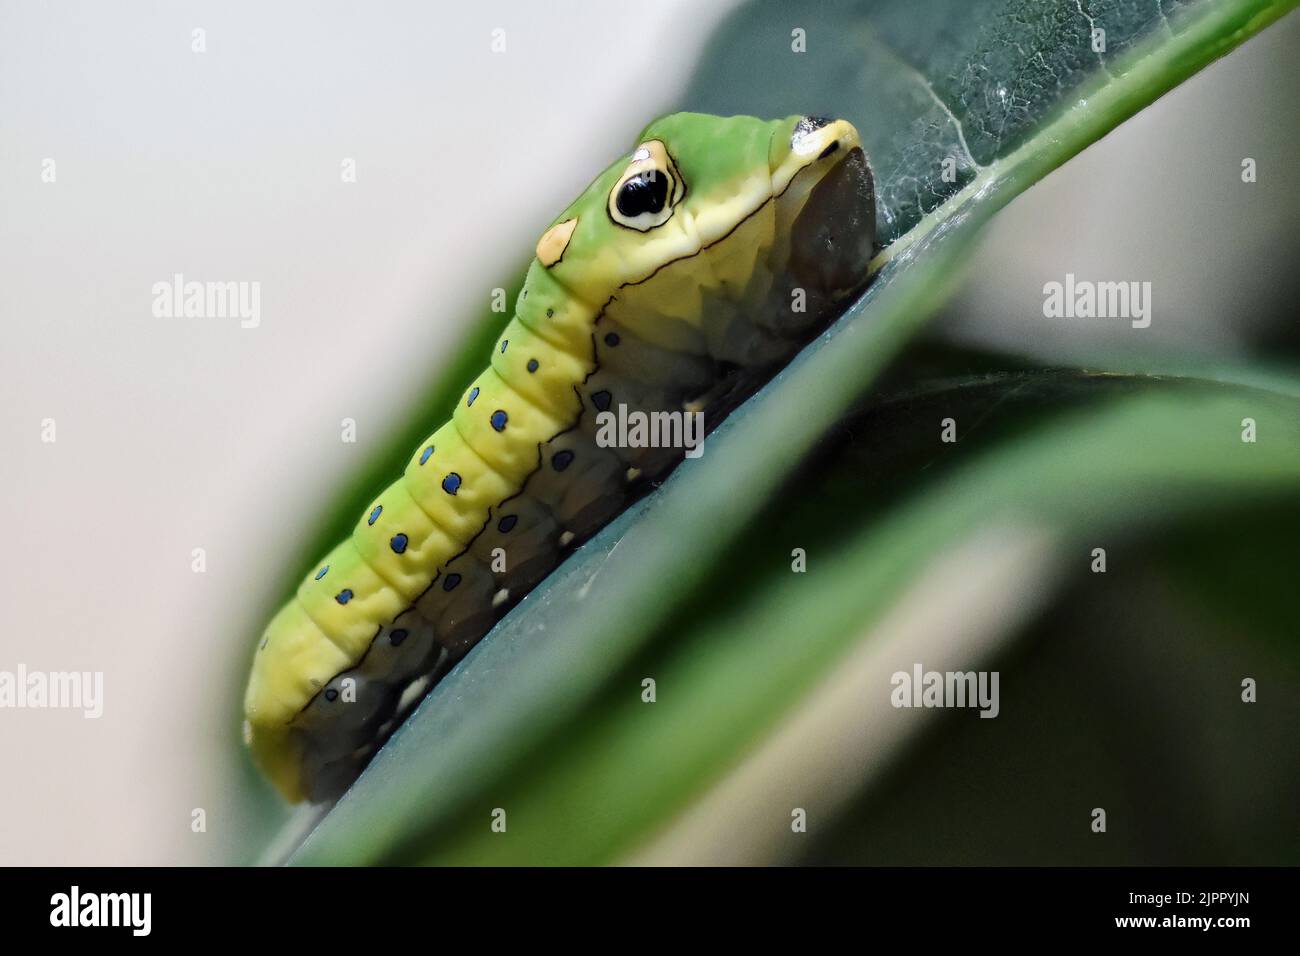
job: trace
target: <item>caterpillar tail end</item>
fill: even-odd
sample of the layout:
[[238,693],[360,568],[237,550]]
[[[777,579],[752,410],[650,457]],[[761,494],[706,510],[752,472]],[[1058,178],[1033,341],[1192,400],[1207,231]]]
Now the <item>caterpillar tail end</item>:
[[354,661],[324,635],[306,613],[301,600],[288,601],[267,625],[254,656],[244,698],[244,739],[257,765],[291,804],[313,799],[307,740],[300,726],[295,723],[305,706],[333,675],[351,665]]
[[274,727],[260,726],[246,719],[243,725],[244,741],[255,763],[284,799],[290,803],[296,804],[307,800],[308,796],[303,777],[303,755],[299,735],[288,727]]

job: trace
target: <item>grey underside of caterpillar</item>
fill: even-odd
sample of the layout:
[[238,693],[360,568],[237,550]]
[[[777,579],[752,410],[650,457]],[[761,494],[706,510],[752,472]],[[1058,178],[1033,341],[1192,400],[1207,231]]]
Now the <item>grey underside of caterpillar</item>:
[[[597,440],[599,410],[652,413],[702,409],[706,430],[714,427],[836,316],[847,294],[865,283],[875,232],[870,173],[859,149],[842,160],[845,175],[827,177],[797,203],[773,196],[774,218],[755,217],[694,256],[667,264],[646,280],[617,288],[601,309],[592,338],[594,372],[575,385],[583,409],[561,432],[538,444],[538,467],[509,502],[517,521],[504,533],[492,518],[446,570],[460,577],[454,592],[432,591],[378,632],[357,665],[335,676],[300,712],[292,725],[303,741],[303,776],[312,802],[334,799],[354,780],[381,744],[434,683],[454,666],[502,616],[577,546],[673,469],[684,457],[683,447],[602,447]],[[637,330],[680,321],[660,307],[667,298],[679,303],[684,285],[698,295],[704,346],[683,352],[652,343]],[[753,262],[747,283],[722,288],[696,280],[702,269],[719,271],[721,257],[728,257],[732,276],[737,255]],[[564,450],[572,452],[573,466],[562,471],[542,466]],[[346,708],[329,703],[342,695],[352,702]]]

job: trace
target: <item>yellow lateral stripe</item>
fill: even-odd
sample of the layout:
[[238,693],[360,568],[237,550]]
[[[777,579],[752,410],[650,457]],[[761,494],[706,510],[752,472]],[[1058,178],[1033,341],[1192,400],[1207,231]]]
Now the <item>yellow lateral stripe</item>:
[[419,452],[408,465],[404,475],[411,497],[434,522],[441,526],[465,548],[486,523],[492,507],[518,490],[486,462],[464,441],[453,421],[448,421],[432,437],[429,446],[435,449],[421,465],[424,451]]
[[324,567],[330,568],[321,578],[311,574],[299,587],[298,596],[307,614],[348,657],[351,664],[358,660],[369,646],[380,625],[396,616],[403,608],[400,595],[362,560],[350,537],[336,547],[327,558]]
[[517,486],[521,486],[528,475],[539,467],[539,449],[542,442],[565,430],[567,426],[555,420],[524,400],[490,367],[479,377],[454,412],[452,420],[466,445],[503,477]]
[[436,574],[438,568],[460,550],[461,545],[433,521],[412,497],[402,476],[375,499],[375,502],[353,529],[352,540],[362,560],[410,603],[425,589]]

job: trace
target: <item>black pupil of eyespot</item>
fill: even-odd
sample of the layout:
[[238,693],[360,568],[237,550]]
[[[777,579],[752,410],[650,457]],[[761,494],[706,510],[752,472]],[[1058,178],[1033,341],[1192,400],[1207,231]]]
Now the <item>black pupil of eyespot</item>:
[[619,191],[616,201],[616,207],[620,214],[628,218],[634,218],[645,213],[657,214],[663,210],[667,197],[667,177],[654,171],[638,174],[624,183]]

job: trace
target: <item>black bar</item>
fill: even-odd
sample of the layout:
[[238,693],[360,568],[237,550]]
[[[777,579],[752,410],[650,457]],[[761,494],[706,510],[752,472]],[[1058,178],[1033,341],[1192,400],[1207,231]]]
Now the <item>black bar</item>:
[[[363,944],[420,930],[435,947],[473,928],[495,942],[504,933],[536,934],[532,945],[545,945],[545,936],[576,941],[600,927],[614,927],[621,939],[708,927],[738,937],[847,930],[863,942],[920,934],[917,940],[978,939],[983,941],[1131,937],[1136,941],[1209,939],[1224,942],[1270,937],[1293,926],[1298,870],[1285,868],[1131,869],[608,869],[45,869],[1,869],[0,912],[6,942],[76,934],[80,941],[152,939],[211,942],[227,938],[258,949],[282,939],[297,946],[337,946],[352,938]],[[101,894],[148,894],[148,935],[144,935],[144,897],[113,897],[102,910],[111,917],[116,906],[119,926],[52,926],[69,920],[76,885],[79,919],[101,909]]]

